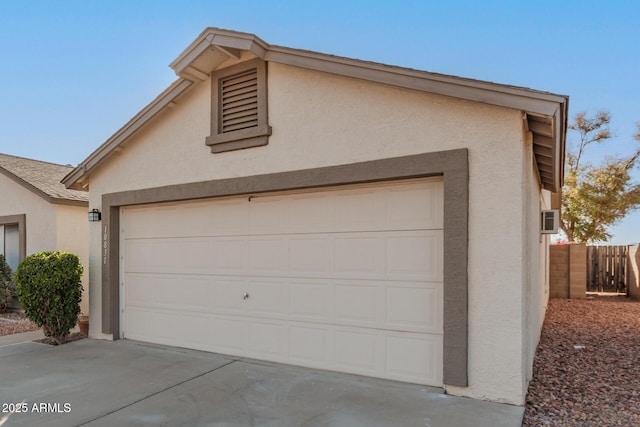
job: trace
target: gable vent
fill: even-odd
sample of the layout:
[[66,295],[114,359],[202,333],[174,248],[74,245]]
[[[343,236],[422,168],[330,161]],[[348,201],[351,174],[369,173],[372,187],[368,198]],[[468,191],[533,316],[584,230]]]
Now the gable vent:
[[258,96],[257,69],[252,69],[220,80],[220,133],[226,133],[258,126]]

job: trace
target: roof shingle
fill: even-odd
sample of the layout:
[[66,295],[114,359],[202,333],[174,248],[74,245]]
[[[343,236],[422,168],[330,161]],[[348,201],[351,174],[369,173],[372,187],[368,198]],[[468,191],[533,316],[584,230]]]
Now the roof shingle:
[[88,192],[67,189],[60,181],[73,169],[73,167],[14,156],[0,153],[0,172],[51,202],[88,202]]

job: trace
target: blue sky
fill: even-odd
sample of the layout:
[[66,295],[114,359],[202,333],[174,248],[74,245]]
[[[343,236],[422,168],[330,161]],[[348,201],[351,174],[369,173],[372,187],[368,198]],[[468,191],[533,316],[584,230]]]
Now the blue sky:
[[[587,159],[594,162],[607,155],[629,154],[633,149],[635,125],[640,119],[640,2],[631,1],[546,1],[528,2],[502,1],[276,1],[134,1],[58,1],[0,0],[0,152],[65,164],[78,164],[176,78],[168,65],[205,27],[212,26],[253,33],[268,43],[536,89],[570,95],[570,113],[608,109],[613,117],[614,139],[590,152]],[[636,212],[611,229],[615,245],[640,242],[640,213]],[[640,171],[634,171],[635,180],[640,182]]]

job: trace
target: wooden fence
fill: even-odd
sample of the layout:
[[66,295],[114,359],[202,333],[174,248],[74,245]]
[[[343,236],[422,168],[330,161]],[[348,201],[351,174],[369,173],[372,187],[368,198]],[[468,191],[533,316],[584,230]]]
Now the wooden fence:
[[626,293],[628,287],[627,282],[627,262],[628,246],[587,246],[587,292],[609,292]]

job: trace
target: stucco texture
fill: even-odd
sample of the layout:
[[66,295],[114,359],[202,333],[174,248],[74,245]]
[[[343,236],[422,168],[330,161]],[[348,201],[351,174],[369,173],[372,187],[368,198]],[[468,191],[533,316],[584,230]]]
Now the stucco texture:
[[89,271],[89,224],[87,214],[87,208],[61,205],[56,205],[56,249],[72,253],[77,254],[83,266],[84,270],[82,279],[83,285],[83,298],[81,304],[81,309],[82,313],[89,314],[89,291],[88,287]]
[[26,214],[27,229],[26,238],[26,245],[27,255],[46,250],[53,250],[56,246],[56,207],[37,195],[3,175],[0,175],[0,194],[2,194],[2,203],[0,203],[0,216],[4,216]]
[[[538,232],[523,232],[539,210],[530,153],[531,145],[526,143],[522,112],[514,110],[440,96],[273,63],[268,63],[269,122],[274,131],[267,146],[213,155],[204,143],[210,131],[210,83],[199,83],[178,101],[176,106],[163,112],[90,175],[90,206],[100,208],[102,194],[176,184],[304,169],[463,148],[469,151],[469,257],[468,270],[469,302],[469,387],[448,387],[449,393],[518,404],[523,404],[526,389],[526,365],[530,364],[532,340],[529,335],[530,324],[540,324],[539,314],[530,320],[525,316],[528,287],[538,286],[539,278],[528,279],[532,270],[538,271],[537,256],[529,263],[523,257],[539,247]],[[101,229],[91,225],[91,334],[100,337]]]
[[88,312],[89,305],[87,297],[88,293],[88,255],[89,251],[88,240],[87,209],[84,207],[68,206],[52,204],[14,181],[0,174],[0,192],[2,199],[0,206],[0,216],[19,215],[25,214],[26,218],[26,255],[44,251],[61,250],[77,254],[82,262],[85,272],[83,279],[84,295],[81,305],[82,312]]

